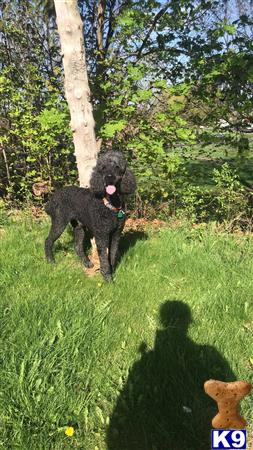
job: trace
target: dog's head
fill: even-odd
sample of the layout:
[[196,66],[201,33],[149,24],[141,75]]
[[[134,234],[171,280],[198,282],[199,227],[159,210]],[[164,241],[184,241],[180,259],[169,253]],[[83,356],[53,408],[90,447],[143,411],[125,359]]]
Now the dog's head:
[[112,195],[116,192],[120,194],[130,194],[134,192],[136,188],[136,183],[135,178],[133,174],[127,167],[127,163],[123,156],[120,152],[114,151],[109,151],[105,153],[100,155],[99,155],[96,166],[93,170],[90,181],[90,189],[95,193],[99,195],[106,195],[104,194]]

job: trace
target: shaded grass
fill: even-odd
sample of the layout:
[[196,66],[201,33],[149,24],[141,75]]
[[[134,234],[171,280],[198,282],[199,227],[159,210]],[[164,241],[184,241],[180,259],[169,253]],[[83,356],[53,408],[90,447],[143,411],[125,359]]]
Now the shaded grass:
[[188,175],[188,181],[194,184],[210,190],[214,185],[213,174],[213,169],[220,169],[224,163],[228,163],[230,167],[236,170],[242,182],[248,185],[253,185],[253,136],[249,134],[247,137],[249,140],[249,150],[238,153],[238,147],[232,145],[232,141],[227,140],[229,135],[210,133],[206,142],[199,143],[185,149],[178,149],[179,153],[183,156]]
[[[88,450],[98,449],[199,450],[209,448],[209,431],[210,419],[215,413],[215,406],[203,392],[203,381],[211,377],[225,380],[242,379],[252,381],[252,334],[253,244],[251,238],[218,234],[209,229],[180,227],[176,229],[165,229],[147,239],[133,239],[134,245],[129,245],[130,236],[123,239],[122,246],[125,250],[115,276],[114,284],[104,284],[99,274],[92,279],[86,277],[72,247],[72,238],[67,232],[56,246],[56,264],[52,266],[44,262],[43,245],[49,223],[27,220],[7,225],[1,238],[0,275],[0,447],[7,449],[37,450],[78,448]],[[251,396],[243,401],[243,413],[252,423]],[[69,425],[76,429],[73,438],[66,437],[63,428]]]
[[223,163],[228,163],[230,167],[234,169],[238,174],[242,183],[248,185],[253,185],[253,179],[252,175],[253,171],[253,158],[239,158],[237,157],[233,158],[229,158],[221,157],[216,159],[214,158],[207,158],[204,157],[200,158],[196,158],[195,160],[190,158],[185,161],[185,166],[188,172],[190,178],[193,183],[197,185],[203,186],[207,188],[214,186],[213,172],[215,168],[221,170]]

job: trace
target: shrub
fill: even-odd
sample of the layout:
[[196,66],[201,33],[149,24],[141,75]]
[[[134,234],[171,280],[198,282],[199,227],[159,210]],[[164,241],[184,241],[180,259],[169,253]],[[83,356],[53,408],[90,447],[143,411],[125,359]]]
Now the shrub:
[[230,221],[243,214],[244,214],[247,209],[247,200],[246,193],[240,182],[237,172],[233,169],[231,169],[227,163],[222,165],[221,169],[214,169],[213,173],[213,177],[215,184],[215,189],[214,193],[216,200],[216,209],[217,219],[220,221]]

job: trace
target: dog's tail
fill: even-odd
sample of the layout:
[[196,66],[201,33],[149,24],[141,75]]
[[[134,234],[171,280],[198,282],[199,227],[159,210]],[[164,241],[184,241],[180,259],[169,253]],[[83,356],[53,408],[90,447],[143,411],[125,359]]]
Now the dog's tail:
[[52,194],[50,198],[45,205],[44,208],[47,214],[52,217],[53,216],[55,215],[57,211],[61,209],[62,199],[62,191],[61,189],[57,191],[56,191]]
[[46,203],[44,208],[47,214],[51,216],[53,212],[54,211],[56,206],[56,202],[54,198],[55,197],[51,197],[51,199]]
[[52,201],[50,200],[46,203],[44,208],[47,214],[50,215],[52,211]]

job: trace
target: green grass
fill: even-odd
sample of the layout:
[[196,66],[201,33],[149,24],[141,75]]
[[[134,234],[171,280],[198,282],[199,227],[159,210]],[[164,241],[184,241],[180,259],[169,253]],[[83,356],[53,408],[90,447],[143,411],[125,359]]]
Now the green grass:
[[[210,418],[216,414],[215,403],[204,394],[203,382],[210,378],[225,380],[245,379],[252,382],[253,350],[252,294],[253,290],[253,243],[251,238],[214,233],[211,229],[182,227],[166,229],[136,241],[134,246],[128,246],[135,235],[125,236],[123,243],[124,253],[112,284],[104,284],[99,274],[92,279],[86,277],[82,267],[74,253],[70,234],[66,233],[56,247],[56,265],[48,265],[44,260],[43,245],[49,226],[48,222],[35,222],[27,218],[14,223],[7,223],[1,233],[0,276],[0,447],[4,449],[37,450],[81,449],[86,450],[203,450],[209,449]],[[252,397],[248,396],[242,403],[243,415],[253,422],[251,405]],[[64,433],[65,426],[74,426],[74,437],[67,437]]]

